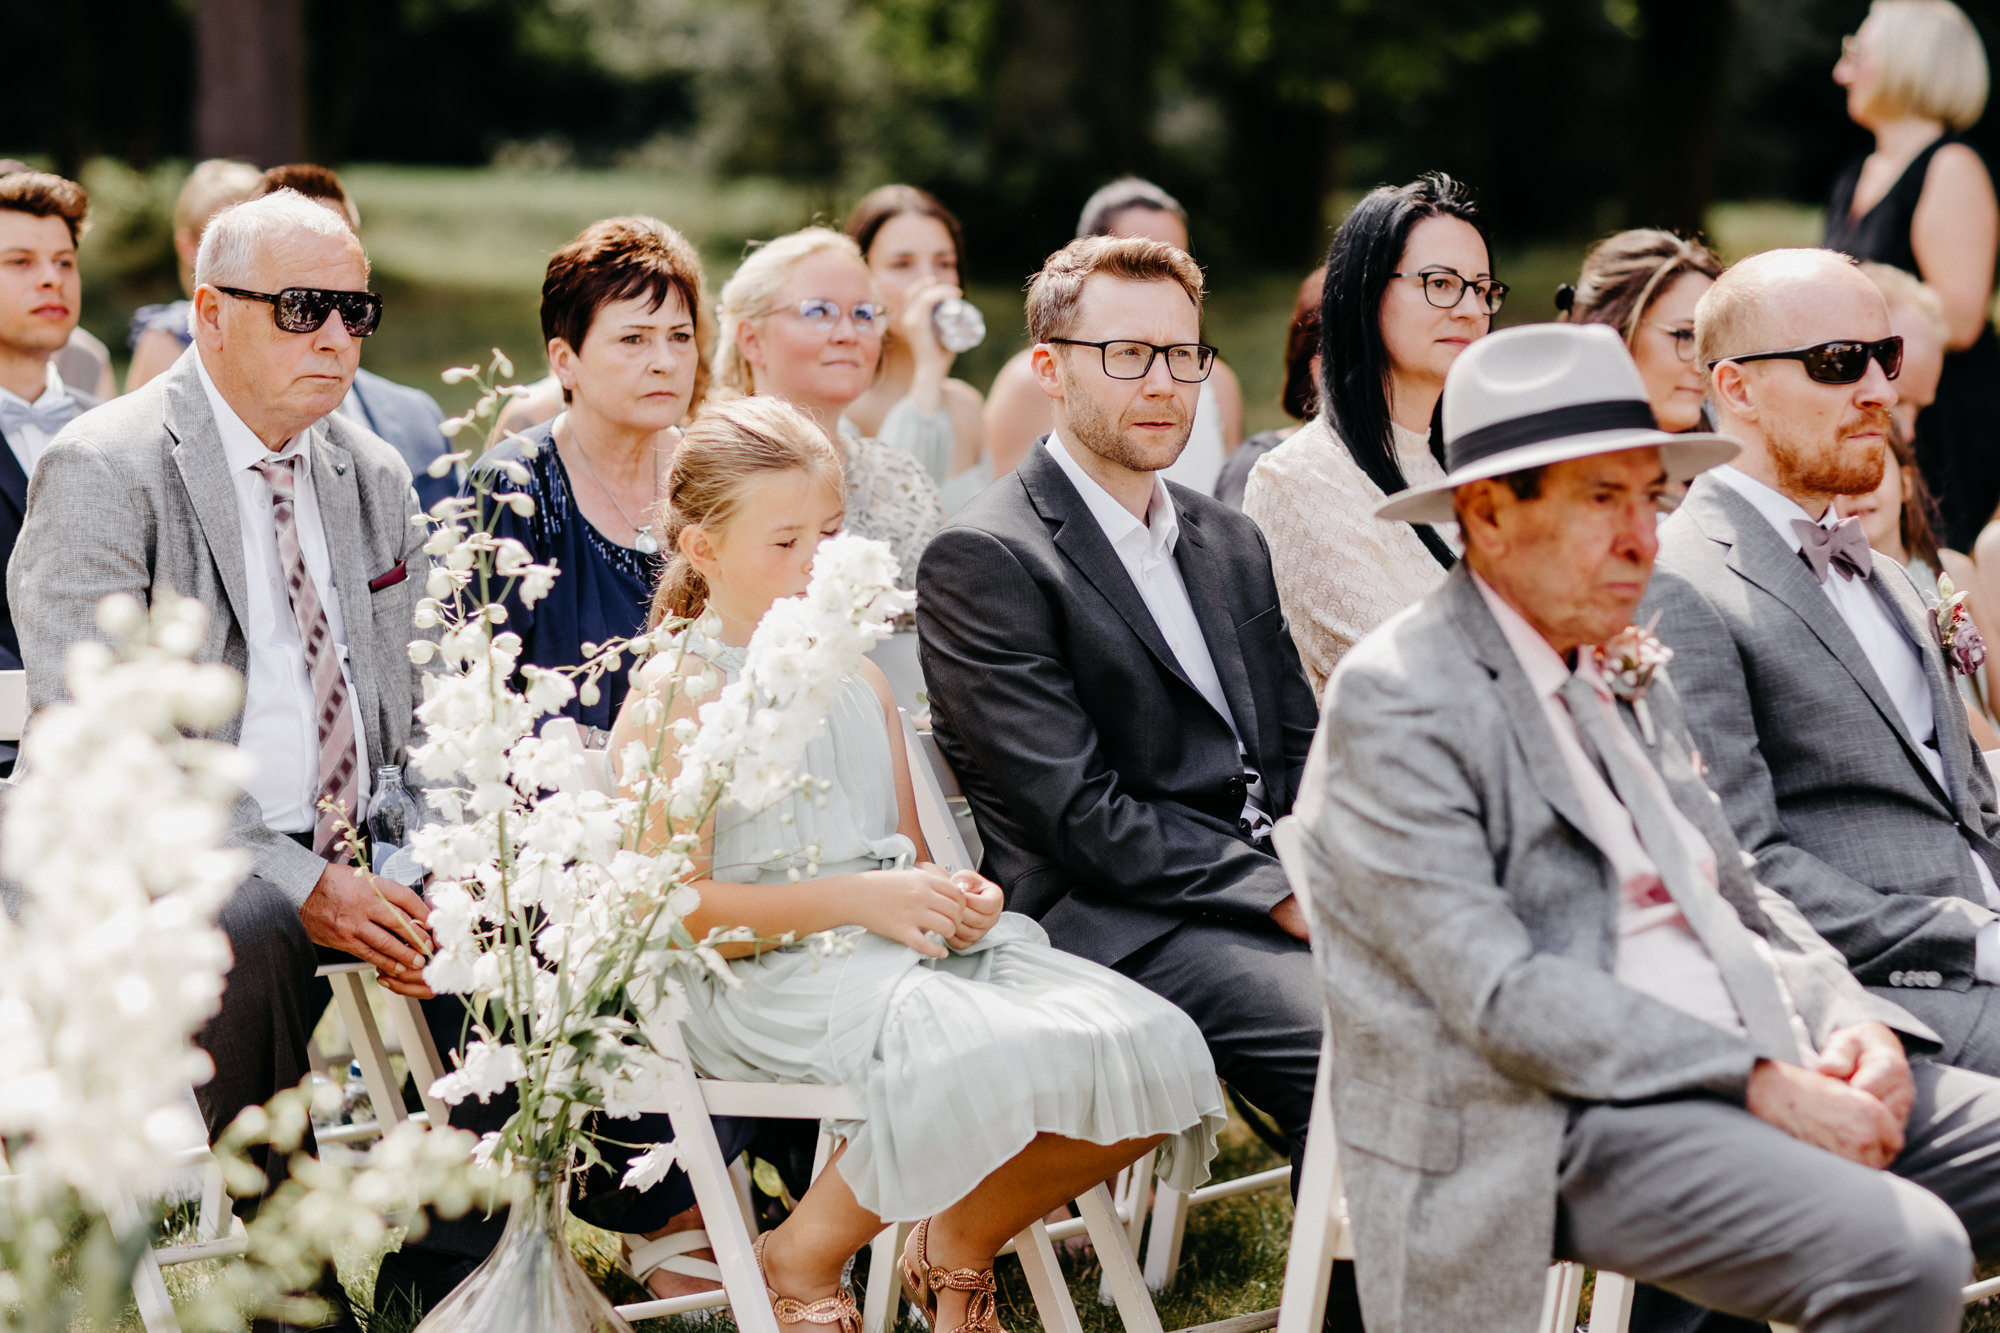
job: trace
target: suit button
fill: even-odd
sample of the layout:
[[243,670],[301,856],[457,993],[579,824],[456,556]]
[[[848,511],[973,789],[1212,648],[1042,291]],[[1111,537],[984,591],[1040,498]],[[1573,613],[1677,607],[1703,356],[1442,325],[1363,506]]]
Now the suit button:
[[1245,781],[1241,777],[1230,779],[1227,784],[1227,790],[1232,798],[1240,799],[1244,797],[1247,790]]
[[1902,987],[1905,983],[1905,973],[1901,971],[1894,971],[1889,975],[1888,982],[1893,987]]

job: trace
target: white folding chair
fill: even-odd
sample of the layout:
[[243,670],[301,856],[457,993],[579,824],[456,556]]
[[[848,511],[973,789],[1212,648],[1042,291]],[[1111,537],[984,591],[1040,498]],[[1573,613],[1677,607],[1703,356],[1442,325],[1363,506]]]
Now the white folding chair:
[[[1353,1237],[1341,1183],[1331,1084],[1334,1055],[1330,1023],[1322,1046],[1277,1325],[1277,1333],[1317,1333],[1322,1326],[1332,1263],[1354,1258]],[[1579,1265],[1561,1262],[1550,1265],[1537,1333],[1573,1333],[1585,1270]],[[1310,899],[1310,886],[1303,869],[1302,831],[1289,817],[1275,826],[1272,840],[1295,892],[1303,903]],[[1594,1305],[1591,1333],[1614,1333],[1612,1325],[1599,1329]],[[1623,1297],[1625,1315],[1630,1315],[1629,1283]],[[1604,1275],[1600,1274],[1597,1301],[1604,1300]],[[1623,1315],[1615,1332],[1623,1333]]]
[[28,714],[26,674],[23,670],[0,671],[0,742],[9,743],[20,741]]
[[898,632],[877,643],[867,655],[884,674],[898,707],[913,716],[925,716],[929,711],[922,697],[927,689],[918,654],[918,633],[913,629]]
[[[432,1094],[431,1086],[446,1071],[419,1004],[415,999],[384,991],[385,1006],[397,1039],[393,1046],[385,1040],[367,992],[376,975],[372,966],[358,961],[321,965],[316,974],[330,982],[339,1016],[370,1097],[373,1119],[315,1132],[321,1143],[345,1143],[383,1135],[407,1118],[431,1125],[447,1124],[449,1106]],[[406,1110],[400,1082],[395,1076],[390,1055],[400,1052],[404,1057],[424,1110],[413,1115]]]

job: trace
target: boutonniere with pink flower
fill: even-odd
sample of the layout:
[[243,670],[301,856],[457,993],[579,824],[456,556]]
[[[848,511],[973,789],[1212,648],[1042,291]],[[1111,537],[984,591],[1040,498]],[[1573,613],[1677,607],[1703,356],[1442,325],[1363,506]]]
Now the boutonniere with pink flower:
[[1970,592],[1957,590],[1949,575],[1940,573],[1937,583],[1937,604],[1930,614],[1932,629],[1948,666],[1961,675],[1972,676],[1980,670],[1986,659],[1986,647],[1966,604]]
[[1599,672],[1614,695],[1631,705],[1647,746],[1653,746],[1656,741],[1645,698],[1657,672],[1672,658],[1673,652],[1650,629],[1632,625],[1621,631],[1596,650]]

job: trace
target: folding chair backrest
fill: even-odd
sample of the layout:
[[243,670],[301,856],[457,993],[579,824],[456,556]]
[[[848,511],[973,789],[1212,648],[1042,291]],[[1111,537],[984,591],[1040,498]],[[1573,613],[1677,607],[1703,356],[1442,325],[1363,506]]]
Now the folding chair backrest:
[[907,712],[899,710],[903,728],[919,823],[933,861],[947,870],[976,869],[976,862],[965,845],[930,757]]
[[0,742],[18,741],[22,735],[28,713],[26,672],[18,671],[0,671]]

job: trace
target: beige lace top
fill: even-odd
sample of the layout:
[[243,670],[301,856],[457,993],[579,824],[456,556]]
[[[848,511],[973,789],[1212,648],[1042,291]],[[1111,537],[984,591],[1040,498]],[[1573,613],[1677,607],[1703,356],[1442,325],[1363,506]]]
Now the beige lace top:
[[[1258,524],[1269,544],[1280,602],[1317,699],[1339,658],[1364,635],[1441,584],[1446,573],[1409,524],[1376,519],[1371,512],[1384,496],[1358,465],[1322,413],[1276,447],[1250,471],[1243,511]],[[1390,424],[1399,465],[1412,487],[1440,480],[1445,473],[1430,451],[1427,435]],[[1441,533],[1455,546],[1455,527]]]

